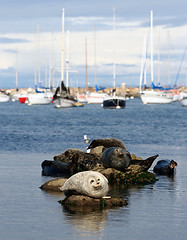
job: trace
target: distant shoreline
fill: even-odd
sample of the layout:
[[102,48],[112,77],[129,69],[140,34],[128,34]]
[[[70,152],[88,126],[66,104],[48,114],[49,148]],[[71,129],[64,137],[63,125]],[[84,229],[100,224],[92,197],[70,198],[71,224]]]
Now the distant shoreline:
[[[139,97],[139,87],[126,87],[125,84],[120,87],[116,87],[116,95],[119,95],[127,97],[131,97],[131,96],[135,97]],[[33,88],[21,88],[17,91],[16,88],[13,88],[9,89],[1,89],[0,91],[7,94],[11,96],[13,94],[17,92],[17,93],[25,94],[30,93],[35,93],[35,89]],[[79,94],[89,92],[96,92],[95,87],[88,87],[88,89],[79,87],[73,87],[75,88],[70,88],[70,93],[75,96],[77,96],[78,92]],[[98,91],[100,92],[103,92],[109,94],[111,94],[113,89],[112,87],[110,88],[106,88],[102,90]],[[183,86],[182,86],[175,90],[175,91],[180,92],[187,88]],[[55,92],[56,88],[55,89],[54,87],[53,92]]]

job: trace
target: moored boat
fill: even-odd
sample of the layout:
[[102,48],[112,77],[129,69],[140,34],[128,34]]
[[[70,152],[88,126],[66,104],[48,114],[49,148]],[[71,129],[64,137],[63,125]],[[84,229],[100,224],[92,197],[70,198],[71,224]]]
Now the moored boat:
[[108,96],[104,98],[103,103],[103,108],[109,108],[113,109],[118,108],[125,108],[126,104],[126,101],[125,97],[117,96],[113,95],[115,96]]
[[28,105],[41,105],[50,104],[52,100],[50,96],[49,97],[47,93],[33,93],[35,94],[30,94],[28,97]]
[[144,104],[167,104],[173,102],[173,97],[171,93],[169,93],[162,91],[148,90],[144,90],[146,91],[142,91],[140,94],[141,99]]
[[89,93],[86,97],[88,105],[89,104],[99,104],[103,103],[103,99],[108,96],[106,93],[94,92]]
[[[116,80],[115,65],[115,61],[113,61],[113,88],[112,95],[110,96],[108,95],[104,97],[103,102],[103,108],[117,109],[124,108],[125,108],[126,102],[125,97],[120,96],[116,96]],[[115,34],[115,7],[113,10],[113,20],[114,26],[113,24],[114,36]]]
[[11,99],[10,98],[8,95],[4,94],[0,94],[0,102],[7,102]]
[[19,101],[21,104],[29,102],[28,101],[28,95],[20,95],[19,97]]
[[187,107],[187,96],[183,96],[181,100],[181,102],[182,106]]

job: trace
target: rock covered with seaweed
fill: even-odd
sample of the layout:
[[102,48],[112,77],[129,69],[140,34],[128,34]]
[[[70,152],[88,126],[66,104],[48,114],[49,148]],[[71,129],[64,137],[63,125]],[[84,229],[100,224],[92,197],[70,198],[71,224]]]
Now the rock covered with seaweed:
[[127,151],[124,143],[120,140],[113,138],[109,138],[105,139],[97,139],[92,141],[88,147],[92,152],[88,153],[78,149],[69,149],[57,156],[54,156],[54,161],[45,160],[42,164],[42,174],[45,175],[54,177],[56,173],[59,173],[55,176],[60,177],[69,177],[78,172],[87,171],[93,170],[102,173],[109,180],[109,184],[122,184],[141,184],[154,183],[156,180],[156,175],[148,171],[151,166],[158,155],[151,156],[146,159],[142,159],[141,157],[137,157],[133,154],[131,154]]

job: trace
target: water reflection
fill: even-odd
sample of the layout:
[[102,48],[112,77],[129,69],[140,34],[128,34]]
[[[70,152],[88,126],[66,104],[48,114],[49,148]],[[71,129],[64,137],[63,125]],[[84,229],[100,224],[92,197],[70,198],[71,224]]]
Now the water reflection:
[[155,185],[154,188],[154,189],[165,190],[172,191],[176,190],[176,186],[175,175],[171,176],[163,176],[159,175],[161,176],[157,176],[158,180]]
[[85,209],[81,209],[79,208],[76,212],[75,210],[71,210],[71,208],[62,207],[65,217],[65,221],[69,223],[78,231],[82,232],[86,232],[95,233],[101,231],[105,228],[107,221],[107,211],[109,210],[95,211],[88,211],[91,209],[86,208],[86,211]]

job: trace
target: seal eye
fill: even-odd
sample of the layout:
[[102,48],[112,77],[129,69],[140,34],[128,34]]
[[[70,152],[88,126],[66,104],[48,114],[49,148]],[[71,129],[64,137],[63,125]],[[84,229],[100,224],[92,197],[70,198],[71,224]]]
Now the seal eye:
[[94,182],[93,178],[90,182],[92,185]]

